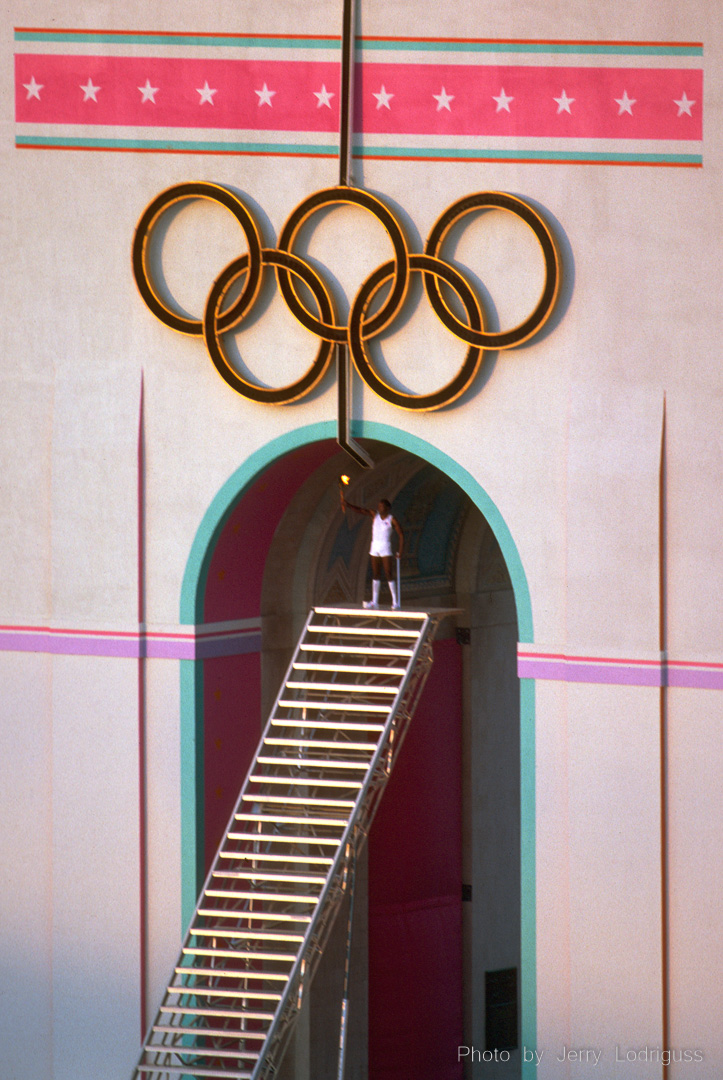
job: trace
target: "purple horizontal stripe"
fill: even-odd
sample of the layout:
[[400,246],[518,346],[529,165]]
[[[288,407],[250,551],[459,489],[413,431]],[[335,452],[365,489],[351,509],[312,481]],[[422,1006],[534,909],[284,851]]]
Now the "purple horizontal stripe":
[[661,669],[659,665],[640,667],[624,664],[618,665],[587,663],[583,664],[574,663],[566,665],[565,681],[572,682],[659,687],[661,683]]
[[79,655],[130,658],[138,658],[140,653],[138,636],[119,638],[108,636],[94,637],[90,635],[70,636],[46,632],[24,633],[8,632],[0,634],[0,651],[38,652],[54,655]]
[[192,639],[150,638],[146,638],[142,643],[145,647],[145,656],[150,659],[196,659],[196,642]]
[[83,634],[76,635],[43,631],[27,632],[7,631],[0,633],[0,651],[31,652],[58,655],[96,656],[137,659],[143,657],[154,659],[204,659],[258,652],[261,647],[261,634],[257,631],[222,635],[209,639],[136,635],[123,636]]
[[719,690],[723,689],[723,669],[705,668],[678,667],[670,665],[667,672],[667,683],[669,687],[684,688],[715,689]]
[[518,675],[523,678],[561,681],[567,683],[577,683],[650,686],[655,687],[661,686],[661,665],[635,666],[628,664],[572,663],[565,660],[551,660],[526,657],[518,659]]
[[653,664],[639,665],[627,663],[580,663],[573,660],[526,657],[518,657],[518,677],[523,678],[560,681],[567,683],[578,683],[659,687],[666,686],[680,688],[723,689],[723,669],[719,667],[678,666],[674,664]]

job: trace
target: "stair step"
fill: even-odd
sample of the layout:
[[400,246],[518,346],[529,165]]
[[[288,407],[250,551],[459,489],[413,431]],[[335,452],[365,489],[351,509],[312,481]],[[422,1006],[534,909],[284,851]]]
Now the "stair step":
[[314,633],[336,635],[348,635],[354,637],[362,636],[368,638],[419,638],[419,630],[414,628],[405,629],[387,628],[368,628],[352,626],[347,627],[331,625],[320,625],[310,624],[307,628],[307,633]]
[[391,620],[402,619],[408,619],[424,621],[429,617],[427,612],[398,609],[375,609],[351,608],[320,606],[313,609],[316,614],[336,616],[346,616],[356,618],[387,618]]
[[175,1006],[162,1004],[159,1011],[163,1013],[171,1013],[175,1015],[206,1017],[220,1017],[237,1019],[242,1016],[246,1019],[263,1020],[273,1020],[275,1013],[241,1010],[228,1010],[212,1009],[201,1007],[191,1007]]
[[219,858],[224,858],[230,860],[243,861],[241,860],[272,862],[288,862],[302,864],[315,864],[331,866],[333,859],[320,856],[298,855],[291,855],[286,853],[276,854],[261,852],[238,853],[230,852],[219,852]]
[[284,934],[280,932],[275,932],[249,929],[245,930],[234,930],[226,928],[205,927],[192,929],[188,932],[193,936],[200,937],[219,937],[242,940],[280,940],[300,943],[304,942],[304,936],[299,934]]
[[400,648],[376,646],[364,646],[356,644],[345,645],[318,643],[304,643],[299,646],[300,651],[305,651],[353,655],[393,656],[410,658],[413,654],[413,650]]
[[355,806],[355,801],[326,798],[318,794],[306,797],[276,795],[269,793],[244,793],[241,798],[254,804],[275,803],[292,806],[300,805],[307,806],[329,807],[351,809]]
[[379,675],[402,676],[406,674],[406,668],[398,667],[389,667],[365,665],[350,665],[326,663],[304,662],[296,662],[291,666],[296,670],[329,671],[347,674],[355,673],[368,675],[372,674]]
[[296,768],[340,768],[366,771],[369,766],[369,762],[350,761],[334,759],[314,758],[299,758],[280,755],[276,756],[257,756],[257,763],[262,764],[281,765]]
[[206,1069],[188,1065],[181,1066],[160,1065],[156,1063],[148,1065],[139,1065],[136,1070],[140,1073],[156,1073],[172,1075],[181,1075],[199,1077],[213,1077],[226,1078],[226,1080],[249,1080],[252,1076],[252,1071],[234,1071]]
[[280,707],[286,707],[296,709],[311,709],[325,711],[358,712],[382,713],[389,714],[392,706],[384,704],[348,703],[341,702],[313,701],[302,699],[282,699],[277,702]]
[[230,1050],[221,1050],[214,1047],[187,1047],[181,1046],[175,1047],[166,1045],[148,1046],[145,1051],[146,1054],[152,1053],[156,1055],[171,1054],[175,1056],[192,1056],[198,1058],[229,1058],[237,1060],[257,1060],[259,1056],[258,1051]]
[[340,841],[338,838],[328,837],[306,836],[285,836],[281,834],[249,833],[229,833],[227,838],[236,840],[241,839],[253,841],[263,840],[268,842],[277,843],[302,844],[317,844],[337,847]]
[[[240,980],[249,979],[257,982],[261,978],[264,982],[271,981],[276,981],[284,983],[288,982],[288,973],[262,971],[263,973],[250,971],[246,969],[240,970],[213,968],[202,968],[194,966],[181,966],[174,969],[176,974],[180,973],[219,978],[225,977]],[[239,996],[243,996],[242,992]]]
[[[152,1027],[152,1033],[180,1035],[184,1037],[195,1035],[203,1037],[221,1037],[231,1039],[243,1039],[263,1042],[267,1036],[264,1031],[246,1031],[230,1029],[194,1028],[180,1028],[176,1026],[157,1024]],[[194,1050],[193,1045],[186,1048],[190,1051]]]
[[[264,1031],[246,1031],[230,1029],[194,1028],[180,1028],[176,1026],[157,1024],[152,1027],[152,1032],[162,1034],[172,1034],[185,1037],[195,1035],[203,1037],[221,1037],[231,1039],[238,1039],[258,1041],[264,1042],[266,1035]],[[194,1050],[193,1045],[186,1048],[190,1051]],[[283,977],[286,982],[286,976]]]
[[[265,900],[271,902],[296,903],[314,905],[318,904],[318,898],[309,895],[282,893],[263,893],[252,890],[238,891],[206,889],[203,896],[232,899]],[[272,917],[272,914],[267,913],[267,917]]]
[[334,788],[350,788],[359,789],[363,786],[361,781],[348,780],[343,778],[333,779],[322,779],[314,777],[283,777],[260,774],[249,775],[249,782],[264,784],[281,784],[290,788],[303,787],[315,788],[320,786]]
[[327,874],[310,874],[272,872],[271,870],[256,870],[250,869],[238,871],[224,870],[215,870],[211,873],[213,878],[221,877],[225,879],[249,881],[247,880],[256,880],[274,882],[302,883],[317,884],[325,881]]
[[[302,815],[290,816],[272,814],[235,813],[234,818],[240,821],[256,821],[260,823],[283,824],[302,824],[312,826],[328,826],[345,828],[347,824],[347,817],[307,817]],[[229,837],[235,834],[228,833]]]
[[244,959],[264,960],[284,962],[294,962],[296,953],[269,953],[251,950],[222,950],[185,947],[182,951],[182,955],[205,956],[212,956],[229,959]]
[[375,731],[380,733],[384,731],[385,725],[371,722],[338,720],[302,719],[279,717],[273,717],[270,724],[275,727],[301,728],[307,730],[366,731]]
[[167,994],[178,996],[209,997],[230,997],[235,999],[254,1000],[252,999],[275,1001],[281,1000],[282,994],[266,991],[248,990],[244,991],[223,989],[217,987],[187,986],[171,986],[167,986]]
[[288,681],[285,687],[289,689],[301,689],[319,691],[328,691],[355,694],[380,694],[395,695],[399,691],[394,687],[363,684],[355,684],[327,683],[309,680],[305,681]]
[[273,737],[266,737],[263,745],[268,745],[305,748],[330,749],[341,749],[345,751],[359,751],[375,753],[378,743],[355,743],[346,741],[289,739]]

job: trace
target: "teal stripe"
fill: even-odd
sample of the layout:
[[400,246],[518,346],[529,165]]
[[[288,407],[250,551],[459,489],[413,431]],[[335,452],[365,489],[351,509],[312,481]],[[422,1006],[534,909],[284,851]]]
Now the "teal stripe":
[[334,157],[338,155],[338,148],[335,144],[251,143],[235,142],[112,138],[90,138],[55,136],[29,136],[17,135],[16,146],[78,149],[149,150],[183,150],[191,152],[252,153],[272,155],[301,154],[299,155]]
[[197,903],[197,899],[203,883],[204,855],[204,763],[203,740],[203,664],[190,660],[181,660],[180,665],[181,691],[181,711],[180,715],[181,743],[180,777],[181,785],[181,902],[182,936],[186,933]]
[[[404,39],[366,40],[362,37],[356,47],[364,51],[455,52],[641,56],[703,56],[703,45],[687,45],[598,43],[582,44],[558,42],[473,41],[423,41]],[[124,33],[55,31],[51,30],[15,30],[15,41],[24,41],[113,44],[126,44],[196,46],[285,49],[339,49],[339,38],[271,38],[248,35],[218,36]]]
[[612,43],[598,44],[546,43],[503,41],[498,42],[458,41],[427,42],[421,41],[396,41],[392,40],[372,41],[362,39],[358,45],[362,50],[446,52],[510,53],[591,55],[650,56],[703,56],[703,45],[624,45]]
[[240,48],[321,49],[339,50],[340,40],[335,38],[266,38],[262,36],[212,36],[208,37],[189,34],[180,35],[59,31],[45,30],[15,30],[15,41],[22,41],[146,45],[236,47]]
[[[575,162],[637,164],[673,164],[703,166],[702,154],[617,153],[581,151],[511,150],[487,150],[392,147],[356,147],[353,153],[356,158],[379,159],[389,158],[402,159],[489,161],[502,161]],[[195,153],[210,153],[318,156],[334,157],[339,153],[336,145],[313,144],[253,143],[211,141],[81,138],[57,136],[31,136],[17,135],[15,145],[20,147],[113,150],[185,151]]]
[[[521,868],[521,962],[520,969],[521,1045],[528,1048],[537,1047],[536,966],[536,826],[535,735],[535,680],[521,679],[520,684],[520,762]],[[522,1063],[522,1080],[535,1080],[537,1069],[534,1061]]]
[[461,149],[390,147],[371,147],[355,146],[354,156],[362,158],[446,159],[451,158],[462,160],[483,161],[489,160],[512,161],[518,160],[548,162],[582,161],[632,164],[641,163],[682,164],[702,164],[702,154],[614,153],[610,152],[488,149],[481,150]]

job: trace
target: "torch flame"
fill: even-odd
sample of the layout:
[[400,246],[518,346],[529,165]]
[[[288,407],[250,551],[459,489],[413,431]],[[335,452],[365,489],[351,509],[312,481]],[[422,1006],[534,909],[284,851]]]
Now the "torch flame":
[[340,478],[342,485],[347,486],[350,484],[350,477],[347,475],[341,475]]

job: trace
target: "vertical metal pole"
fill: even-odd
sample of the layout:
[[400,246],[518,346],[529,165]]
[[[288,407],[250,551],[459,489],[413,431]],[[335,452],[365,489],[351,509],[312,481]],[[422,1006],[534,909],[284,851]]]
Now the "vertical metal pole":
[[351,161],[353,128],[355,28],[356,5],[355,0],[344,0],[343,9],[340,110],[340,139],[339,184],[343,186],[353,186],[351,176]]
[[[341,65],[339,180],[339,185],[343,187],[353,186],[351,170],[353,127],[355,30],[356,0],[344,0],[343,11]],[[356,443],[350,432],[351,390],[351,371],[347,346],[339,343],[336,347],[338,398],[338,429],[337,442],[363,468],[373,467],[373,461],[363,448]]]
[[344,1074],[348,1027],[349,999],[350,971],[355,889],[356,861],[356,847],[353,846],[350,855],[350,877],[349,881],[350,901],[347,932],[347,944],[341,1014],[341,1018],[337,1080],[343,1080]]

